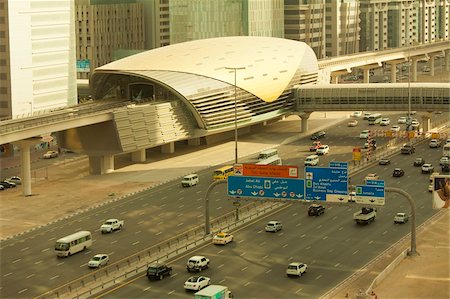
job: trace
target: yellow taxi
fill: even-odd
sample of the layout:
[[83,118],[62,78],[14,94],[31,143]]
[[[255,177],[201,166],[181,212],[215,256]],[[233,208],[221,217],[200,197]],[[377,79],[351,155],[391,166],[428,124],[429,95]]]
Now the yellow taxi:
[[233,241],[233,235],[230,234],[225,232],[218,232],[213,238],[213,244],[217,244],[224,245]]

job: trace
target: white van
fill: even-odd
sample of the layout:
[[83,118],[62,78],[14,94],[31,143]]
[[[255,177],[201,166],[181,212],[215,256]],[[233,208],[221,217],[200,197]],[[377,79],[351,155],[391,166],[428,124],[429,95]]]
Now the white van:
[[191,174],[184,177],[183,178],[181,182],[182,186],[185,187],[189,187],[197,185],[199,181],[199,178],[197,174]]
[[270,150],[266,150],[259,153],[258,159],[259,161],[268,159],[269,158],[278,155],[278,153],[277,149],[268,149]]
[[304,162],[304,165],[307,166],[314,166],[318,165],[319,161],[319,156],[317,155],[311,155],[307,157],[306,158]]

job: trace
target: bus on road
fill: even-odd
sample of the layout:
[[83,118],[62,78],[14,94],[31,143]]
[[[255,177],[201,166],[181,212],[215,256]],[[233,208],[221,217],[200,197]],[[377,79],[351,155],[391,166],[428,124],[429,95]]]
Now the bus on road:
[[280,157],[276,155],[277,156],[273,156],[264,160],[261,160],[255,164],[258,165],[282,165],[282,161]]
[[227,177],[234,174],[234,168],[232,165],[228,165],[215,170],[213,174],[213,179],[216,180],[223,180],[227,179]]
[[368,119],[369,123],[369,125],[373,125],[378,124],[381,122],[382,118],[381,114],[375,113],[376,114],[371,114]]
[[92,245],[92,237],[90,231],[80,231],[62,238],[57,240],[55,244],[55,251],[58,257],[65,257],[86,249]]

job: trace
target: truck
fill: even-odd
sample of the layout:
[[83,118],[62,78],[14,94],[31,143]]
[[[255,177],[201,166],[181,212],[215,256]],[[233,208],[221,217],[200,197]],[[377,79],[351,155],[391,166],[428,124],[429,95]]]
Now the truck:
[[124,227],[124,222],[123,220],[113,219],[108,219],[101,225],[100,229],[102,233],[109,233],[113,231],[122,229],[123,225]]
[[197,299],[216,299],[214,298],[229,299],[233,297],[231,290],[230,292],[228,288],[229,287],[219,285],[211,285],[195,293],[194,298]]
[[360,210],[362,211],[358,211],[353,214],[353,218],[357,224],[367,224],[375,220],[376,216],[376,209],[374,208],[368,208],[364,207]]

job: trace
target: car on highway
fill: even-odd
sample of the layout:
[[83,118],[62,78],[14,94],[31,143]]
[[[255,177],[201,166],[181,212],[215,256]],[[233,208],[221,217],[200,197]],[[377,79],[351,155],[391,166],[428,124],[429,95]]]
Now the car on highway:
[[400,177],[404,176],[405,173],[403,169],[399,168],[395,168],[393,172],[393,177]]
[[360,111],[355,111],[351,113],[350,115],[351,116],[349,117],[358,118],[362,116],[362,112]]
[[213,238],[212,242],[213,244],[224,245],[229,243],[233,241],[234,236],[231,234],[224,232],[218,232]]
[[0,191],[5,190],[5,187],[2,185],[0,185]]
[[310,146],[309,150],[310,152],[314,151],[314,152],[321,146],[322,146],[321,142],[317,140],[315,141],[312,142],[314,143]]
[[370,180],[379,180],[379,176],[375,173],[371,173],[367,174],[364,180],[366,182]]
[[399,124],[406,124],[407,120],[408,117],[404,116],[403,116],[399,117],[399,118],[397,122]]
[[157,279],[161,280],[166,276],[170,276],[172,272],[172,267],[162,263],[153,263],[147,268],[146,275],[149,280],[157,280]]
[[5,181],[12,182],[17,185],[21,185],[22,183],[22,179],[18,176],[11,176],[12,177],[8,177],[6,180],[5,178]]
[[197,174],[190,174],[185,176],[184,176],[181,182],[182,187],[191,187],[197,185],[199,182],[199,178]]
[[16,186],[16,184],[12,182],[8,181],[2,181],[1,183],[0,181],[0,185],[4,187],[4,189],[13,188],[17,187]]
[[317,140],[322,138],[326,136],[326,132],[324,131],[319,131],[314,133],[313,133],[310,138],[312,140]]
[[188,272],[194,271],[199,272],[209,267],[210,260],[204,256],[193,256],[187,260],[187,268]]
[[407,143],[405,145],[404,143],[402,147],[401,148],[401,154],[413,154],[415,151],[415,146],[411,144]]
[[189,290],[193,290],[197,291],[202,289],[210,285],[210,283],[211,279],[209,277],[201,276],[191,276],[185,281],[184,285],[184,289]]
[[426,163],[422,165],[421,169],[422,173],[432,173],[434,169],[435,168],[431,165],[433,164],[427,163]]
[[364,112],[363,118],[364,120],[368,120],[369,118],[372,114],[373,113],[368,112]]
[[265,226],[265,231],[268,232],[276,232],[282,229],[283,227],[283,226],[280,221],[269,221]]
[[442,156],[439,161],[440,166],[447,165],[450,163],[450,158],[446,156]]
[[98,254],[91,258],[91,259],[88,263],[88,267],[91,268],[99,268],[105,265],[109,262],[109,256],[106,254]]
[[416,158],[413,164],[413,165],[418,167],[423,165],[424,163],[425,165],[425,160],[423,158],[419,157],[417,158]]
[[378,164],[381,165],[389,165],[390,163],[390,159],[386,158],[382,158],[380,159]]
[[409,217],[408,214],[401,212],[397,213],[394,217],[394,223],[404,223],[408,222]]
[[317,155],[324,155],[329,153],[329,146],[327,145],[321,145],[316,151]]
[[382,118],[380,124],[380,126],[386,126],[390,125],[390,119],[388,118]]
[[325,207],[323,205],[317,204],[313,204],[309,206],[308,211],[308,215],[311,216],[319,216],[325,213]]
[[420,126],[420,123],[418,121],[414,120],[411,122],[411,129],[414,130],[418,130]]
[[58,157],[58,152],[54,151],[47,151],[47,152],[43,154],[43,158],[45,159],[49,159]]
[[361,131],[361,132],[359,136],[360,139],[367,139],[369,137],[370,131],[371,130],[365,130]]
[[299,276],[299,277],[306,273],[307,269],[307,265],[303,263],[299,262],[293,262],[289,264],[286,271],[286,275],[289,276]]
[[431,139],[429,143],[429,148],[439,148],[441,145],[441,141],[438,139]]
[[353,119],[351,120],[347,123],[348,128],[349,127],[356,127],[358,125],[358,121],[355,119]]
[[356,195],[356,191],[350,191],[348,194],[348,202],[353,202],[357,201],[355,199]]
[[392,133],[394,133],[399,132],[401,128],[399,127],[401,126],[395,125],[390,128],[390,129]]

